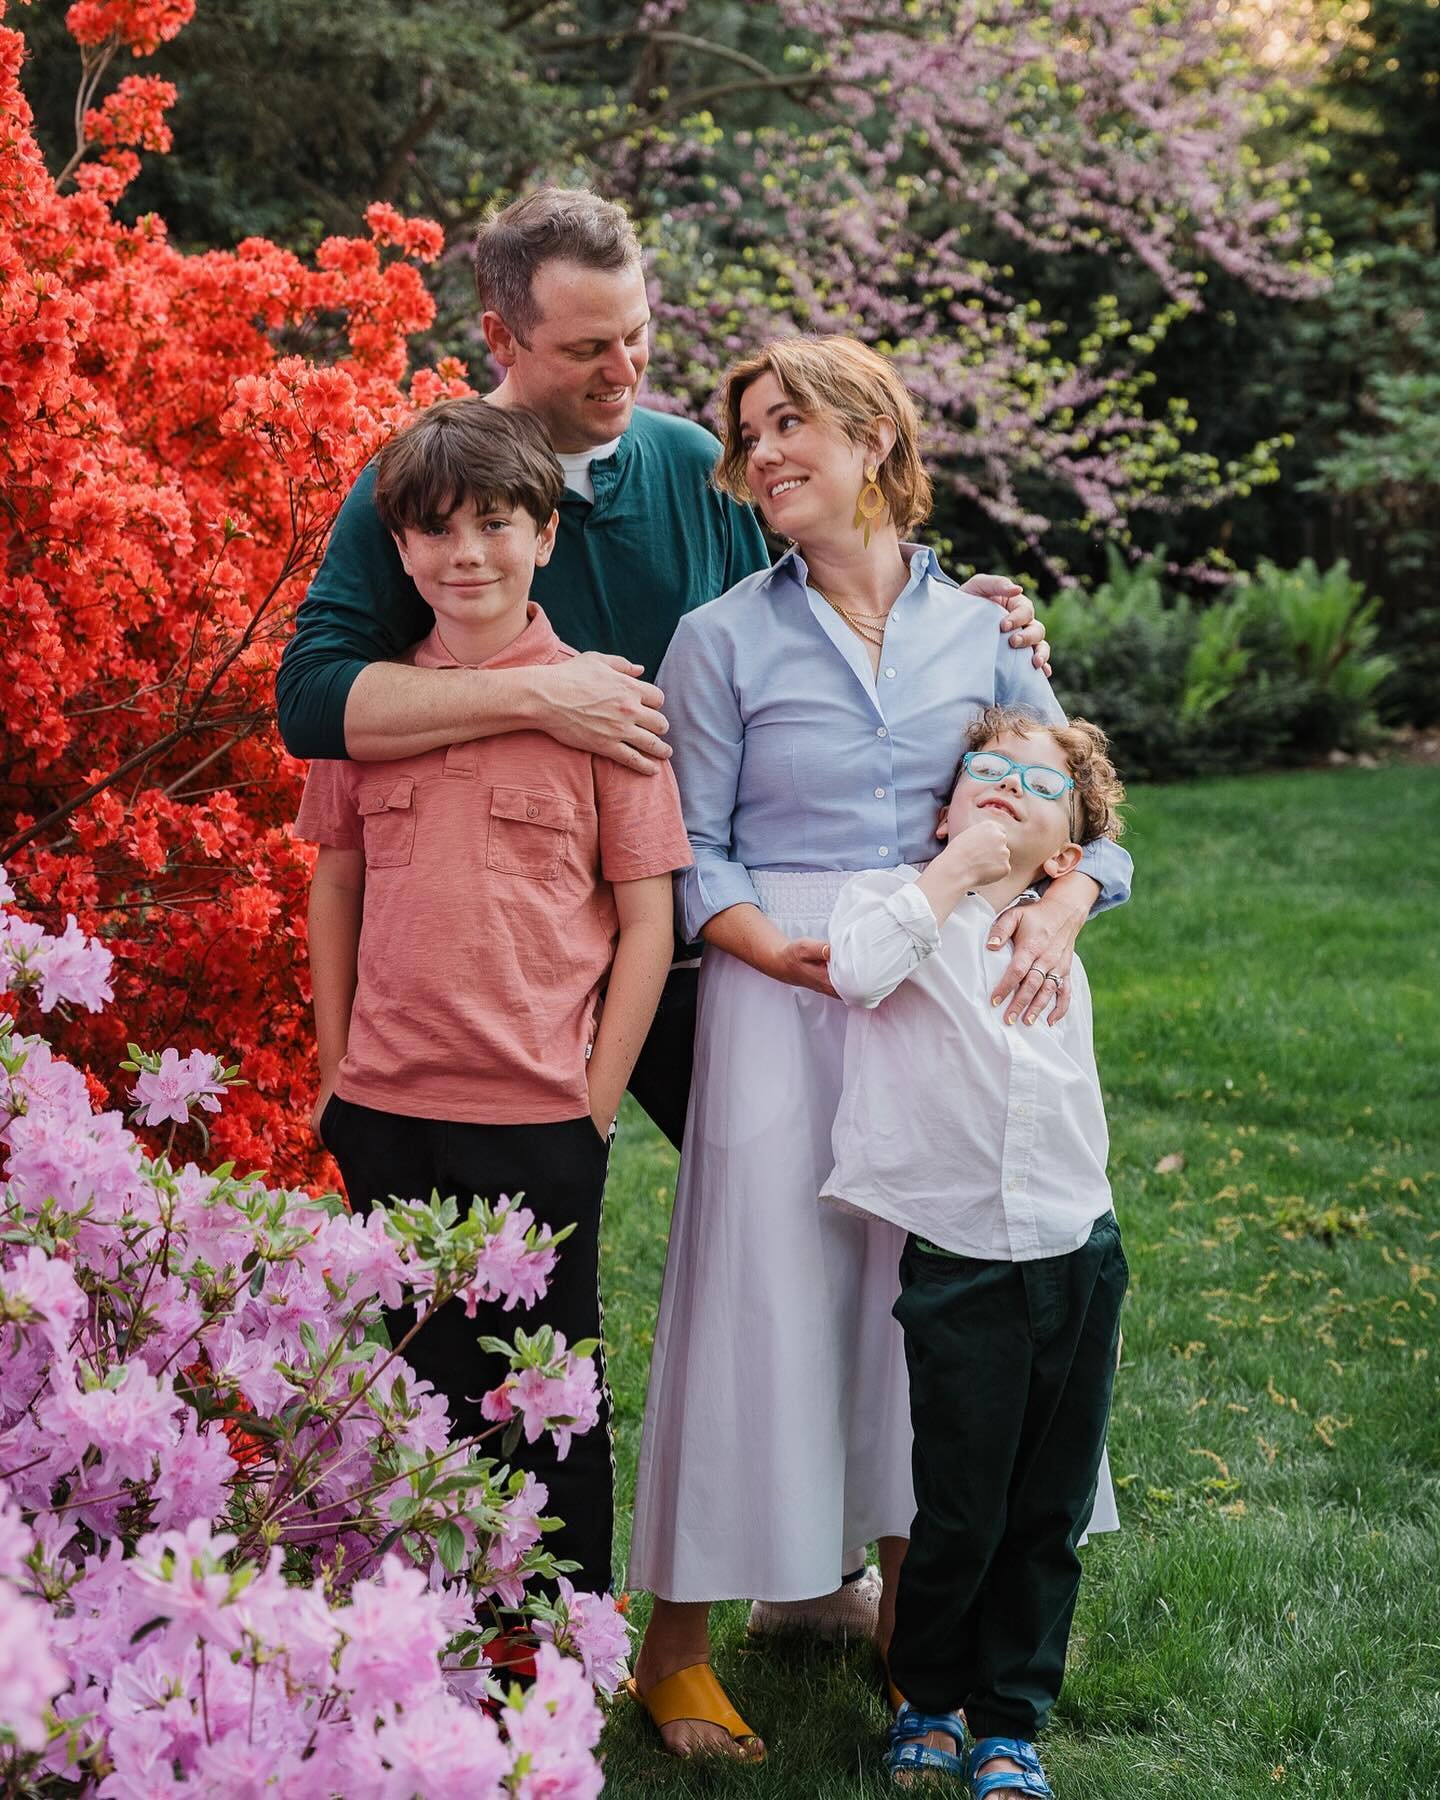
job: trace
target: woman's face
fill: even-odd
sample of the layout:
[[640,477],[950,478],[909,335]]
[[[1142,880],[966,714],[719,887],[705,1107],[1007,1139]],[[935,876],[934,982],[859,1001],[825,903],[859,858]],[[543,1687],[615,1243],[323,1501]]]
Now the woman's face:
[[857,498],[864,481],[865,449],[851,441],[838,427],[801,411],[787,396],[775,375],[767,370],[745,389],[740,404],[740,436],[746,452],[746,480],[765,518],[774,532],[802,544],[852,527]]

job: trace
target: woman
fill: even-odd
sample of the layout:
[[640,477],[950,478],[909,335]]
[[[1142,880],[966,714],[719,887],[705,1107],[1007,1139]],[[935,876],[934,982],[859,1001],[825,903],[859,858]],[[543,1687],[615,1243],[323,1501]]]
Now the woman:
[[[928,511],[931,488],[918,454],[918,415],[903,385],[880,356],[849,339],[779,341],[732,368],[723,391],[721,488],[755,504],[794,548],[775,565],[683,619],[661,671],[694,866],[680,880],[684,935],[706,939],[694,1081],[653,1360],[638,1478],[630,1583],[657,1596],[637,1668],[637,1688],[672,1751],[761,1756],[763,1748],[708,1671],[708,1603],[753,1595],[786,1602],[831,1592],[846,1573],[847,1551],[879,1538],[884,1586],[878,1636],[887,1645],[890,1601],[913,1510],[906,1372],[893,1307],[902,1233],[820,1204],[840,1079],[845,1013],[826,976],[824,930],[847,871],[927,860],[968,721],[993,700],[1061,716],[1044,677],[996,632],[990,604],[957,588],[926,549],[900,540]],[[1074,940],[1091,907],[1127,897],[1129,857],[1107,841],[1023,913],[1015,938],[1034,960],[1006,1018],[1062,1007]]]

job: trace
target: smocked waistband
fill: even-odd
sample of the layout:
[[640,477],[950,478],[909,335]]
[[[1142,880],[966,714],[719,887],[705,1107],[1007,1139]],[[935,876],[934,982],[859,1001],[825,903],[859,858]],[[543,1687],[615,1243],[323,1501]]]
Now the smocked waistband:
[[819,929],[827,922],[840,891],[855,871],[751,871],[751,879],[763,911],[770,917],[795,922],[809,922]]

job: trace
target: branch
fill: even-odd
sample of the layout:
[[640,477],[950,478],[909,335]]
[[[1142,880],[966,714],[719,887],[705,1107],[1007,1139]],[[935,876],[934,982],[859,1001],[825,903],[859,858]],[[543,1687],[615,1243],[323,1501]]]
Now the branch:
[[299,533],[287,552],[284,565],[239,637],[211,672],[194,703],[188,719],[149,745],[143,746],[113,770],[93,782],[0,847],[0,864],[99,794],[185,740],[200,733],[250,721],[249,730],[266,714],[242,710],[211,717],[201,716],[221,680],[254,639],[261,622],[282,587],[316,558],[324,531]]
[[504,16],[501,21],[501,32],[508,32],[519,28],[550,8],[557,0],[520,0],[519,4],[513,6]]
[[253,715],[242,712],[210,718],[193,718],[135,753],[112,771],[95,781],[71,799],[63,803],[0,848],[0,861],[8,860],[14,853],[65,819],[77,809],[134,771],[186,739],[201,732],[234,724]]
[[641,39],[649,43],[689,49],[733,63],[769,81],[773,73],[765,64],[743,52],[691,33],[660,29],[629,28],[608,32],[597,32],[551,40],[533,48],[533,54],[540,57]]
[[379,179],[374,197],[389,201],[393,196],[412,152],[443,116],[449,104],[449,97],[442,88],[412,121],[396,145]]
[[89,145],[85,135],[84,119],[105,71],[119,46],[119,37],[112,37],[96,49],[82,48],[81,80],[77,88],[74,111],[75,150],[54,181],[57,189],[69,179],[88,151]]
[[694,89],[676,96],[669,97],[647,112],[623,125],[570,145],[567,152],[585,154],[607,143],[623,139],[643,130],[663,117],[739,93],[766,91],[801,91],[825,87],[831,79],[827,74],[813,72],[788,76],[768,76],[763,80],[737,80]]

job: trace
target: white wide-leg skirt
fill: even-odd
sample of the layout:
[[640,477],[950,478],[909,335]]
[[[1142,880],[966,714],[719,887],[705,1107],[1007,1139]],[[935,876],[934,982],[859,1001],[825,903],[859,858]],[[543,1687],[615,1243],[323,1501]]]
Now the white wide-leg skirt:
[[[892,1316],[904,1231],[845,1212],[817,1198],[833,1163],[830,1138],[843,1075],[844,1003],[776,982],[713,948],[702,964],[694,1076],[653,1355],[638,1473],[628,1585],[676,1601],[739,1599],[797,1600],[831,1592],[845,1573],[846,1552],[882,1536],[908,1536],[914,1512],[907,1382],[902,1335]],[[753,878],[762,907],[787,936],[823,937],[845,873],[760,874]],[[1092,1531],[1116,1524],[1108,1468],[1103,1468]]]

